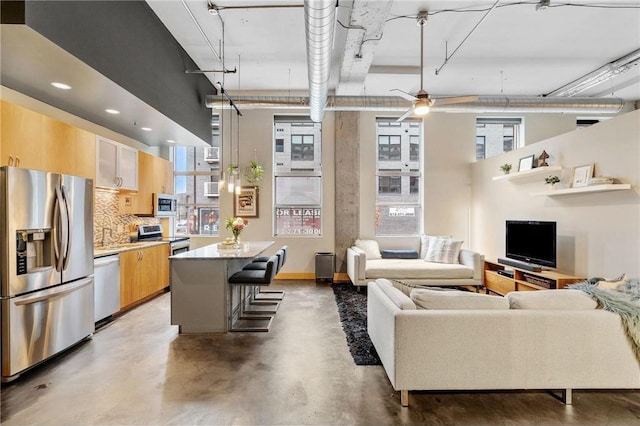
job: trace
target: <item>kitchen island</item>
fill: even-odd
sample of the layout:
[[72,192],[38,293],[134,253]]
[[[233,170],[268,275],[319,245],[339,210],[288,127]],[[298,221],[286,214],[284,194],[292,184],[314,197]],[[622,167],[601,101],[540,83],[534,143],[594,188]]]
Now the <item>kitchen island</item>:
[[275,243],[274,241],[250,241],[241,243],[239,248],[224,245],[220,243],[210,245],[169,257],[170,263],[171,309],[171,325],[179,325],[179,334],[227,332],[229,321],[237,307],[230,306],[230,299],[228,278]]

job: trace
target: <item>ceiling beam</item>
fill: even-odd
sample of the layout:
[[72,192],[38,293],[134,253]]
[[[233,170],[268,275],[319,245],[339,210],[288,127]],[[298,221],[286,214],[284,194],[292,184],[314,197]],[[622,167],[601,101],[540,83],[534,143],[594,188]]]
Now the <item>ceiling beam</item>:
[[354,0],[350,18],[348,23],[339,22],[339,26],[347,26],[347,32],[339,79],[336,89],[336,95],[362,95],[364,91],[364,83],[374,57],[377,44],[382,35],[393,1],[389,0],[375,2],[360,0]]

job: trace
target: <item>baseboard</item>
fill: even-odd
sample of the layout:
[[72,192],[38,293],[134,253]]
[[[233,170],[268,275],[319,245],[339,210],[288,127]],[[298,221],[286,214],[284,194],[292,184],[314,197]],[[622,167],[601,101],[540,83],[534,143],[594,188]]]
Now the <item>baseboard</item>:
[[[315,280],[315,273],[303,272],[292,272],[286,273],[278,273],[275,278],[277,280]],[[351,282],[347,273],[334,273],[333,282]]]
[[309,273],[299,272],[297,273],[278,273],[275,278],[277,280],[315,280],[315,273]]

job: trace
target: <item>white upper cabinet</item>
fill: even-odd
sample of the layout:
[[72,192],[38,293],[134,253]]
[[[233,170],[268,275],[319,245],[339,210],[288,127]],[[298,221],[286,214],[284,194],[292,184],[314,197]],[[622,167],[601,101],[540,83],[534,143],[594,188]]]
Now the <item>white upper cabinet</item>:
[[138,184],[137,179],[138,173],[137,171],[138,163],[137,157],[138,153],[136,149],[127,146],[105,138],[98,135],[96,139],[97,144],[96,155],[96,186],[102,187],[131,190],[138,190]]

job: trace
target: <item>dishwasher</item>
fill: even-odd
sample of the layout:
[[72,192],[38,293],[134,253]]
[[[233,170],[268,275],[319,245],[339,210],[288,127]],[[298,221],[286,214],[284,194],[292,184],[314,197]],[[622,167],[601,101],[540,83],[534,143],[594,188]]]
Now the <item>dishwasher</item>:
[[96,323],[101,321],[109,317],[120,310],[120,266],[119,255],[112,255],[94,259],[94,319]]

